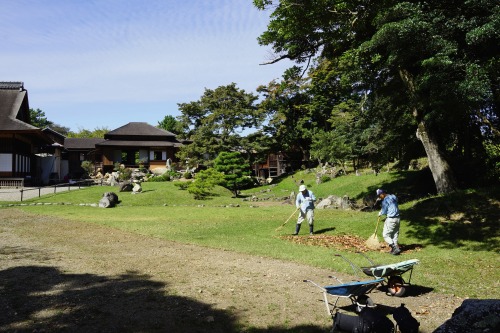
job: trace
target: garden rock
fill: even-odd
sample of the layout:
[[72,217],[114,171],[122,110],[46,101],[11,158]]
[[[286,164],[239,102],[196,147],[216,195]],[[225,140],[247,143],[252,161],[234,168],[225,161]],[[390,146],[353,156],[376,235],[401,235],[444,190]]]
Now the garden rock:
[[133,187],[132,192],[135,193],[133,194],[142,192],[142,188],[140,184],[141,183],[135,183]]
[[338,209],[351,209],[351,204],[349,199],[350,198],[346,196],[342,197],[338,197],[333,195],[331,195],[326,198],[320,201],[316,206],[316,208],[323,209],[333,208]]
[[99,202],[99,207],[104,208],[111,208],[115,206],[118,202],[118,196],[113,192],[107,192],[103,194],[103,196]]
[[467,299],[463,301],[462,305],[455,310],[451,318],[442,325],[436,329],[433,333],[452,333],[467,332],[471,333],[488,332],[500,332],[500,300],[496,299],[487,299],[483,300],[473,299]]
[[133,184],[127,180],[119,185],[119,191],[122,192],[131,192],[133,189]]

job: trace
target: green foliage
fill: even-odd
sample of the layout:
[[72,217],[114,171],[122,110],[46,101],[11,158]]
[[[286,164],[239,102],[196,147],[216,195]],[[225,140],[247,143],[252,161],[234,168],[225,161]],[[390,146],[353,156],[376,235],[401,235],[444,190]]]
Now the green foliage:
[[233,192],[236,197],[238,196],[238,190],[251,184],[250,173],[250,167],[243,157],[239,152],[221,152],[214,161],[214,169],[222,174],[224,179],[222,185]]
[[183,146],[178,154],[179,159],[189,161],[190,166],[194,166],[199,163],[207,164],[221,152],[239,147],[241,143],[240,132],[249,128],[257,128],[263,120],[254,104],[258,97],[237,88],[235,82],[226,86],[220,86],[214,90],[206,89],[200,100],[187,103],[178,104],[181,114],[180,119],[181,127],[185,129],[183,135],[192,140],[191,144]]
[[487,156],[487,161],[489,173],[489,177],[495,184],[500,178],[500,144],[495,144],[491,141],[486,141],[484,144]]
[[132,171],[134,171],[130,168],[121,168],[119,171],[119,180],[122,181],[127,181],[131,179]]
[[186,171],[185,173],[184,171],[183,178],[188,179],[192,179],[193,177],[192,173],[190,171]]
[[331,179],[331,177],[326,175],[322,175],[320,179],[321,183],[325,183],[330,181]]
[[197,173],[194,181],[190,183],[187,189],[189,193],[193,194],[194,198],[198,200],[207,198],[212,195],[211,190],[217,185],[221,185],[224,181],[224,175],[212,168],[201,171]]
[[[175,182],[174,185],[175,186],[180,190],[187,190],[193,182],[194,181],[184,181],[180,182]],[[196,196],[195,197],[196,199]]]
[[[463,2],[377,2],[363,7],[357,2],[290,0],[253,1],[257,8],[272,11],[267,29],[258,39],[260,44],[272,46],[277,56],[271,63],[287,58],[301,64],[313,60],[306,95],[311,99],[307,103],[295,100],[297,89],[277,99],[270,95],[273,106],[267,109],[283,109],[283,115],[307,114],[304,120],[326,119],[326,126],[312,126],[328,134],[319,134],[315,131],[291,134],[301,141],[305,135],[319,135],[313,142],[311,153],[319,158],[342,159],[345,151],[349,151],[353,158],[362,158],[374,163],[384,163],[398,158],[404,165],[430,151],[429,161],[440,191],[455,188],[451,173],[436,170],[447,170],[447,156],[454,155],[452,162],[456,168],[472,159],[479,161],[473,170],[476,176],[484,172],[481,168],[485,158],[481,142],[491,133],[499,134],[494,128],[498,125],[498,56],[497,47],[500,43],[498,12],[497,1],[472,0]],[[327,144],[319,140],[334,131],[334,145],[340,145],[339,152],[329,153]],[[417,127],[426,135],[421,144],[427,145],[425,151],[416,145],[415,134]],[[296,125],[300,130],[307,129],[308,123],[297,120]],[[293,118],[282,116],[280,126]],[[302,149],[308,150],[308,142],[301,142]],[[278,136],[278,140],[286,141],[284,136]]]
[[29,110],[30,114],[30,124],[39,128],[44,128],[49,126],[53,123],[47,119],[45,113],[40,109],[39,108],[35,109],[30,108]]
[[127,168],[122,164],[119,162],[115,162],[114,164],[114,168],[113,170],[118,173],[118,180],[121,181],[125,181],[130,180],[132,173],[133,170],[129,168]]
[[166,115],[163,120],[158,122],[158,127],[165,130],[175,134],[181,133],[182,132],[182,128],[180,122],[174,117],[170,115]]
[[171,176],[170,176],[169,172],[166,172],[160,175],[153,175],[147,178],[147,182],[162,182],[169,181],[171,180]]
[[93,176],[95,171],[95,167],[93,163],[90,161],[82,161],[81,166],[85,173],[85,175],[86,177]]
[[79,132],[70,132],[68,133],[68,137],[73,138],[103,138],[106,133],[110,131],[107,127],[97,127],[93,129],[95,130],[86,130],[88,129],[79,128]]
[[289,153],[299,153],[298,160],[308,159],[309,155],[308,152],[311,141],[311,137],[317,128],[321,128],[326,122],[326,118],[312,109],[308,107],[310,98],[305,89],[305,81],[302,75],[300,68],[294,67],[286,70],[280,82],[272,81],[266,86],[261,86],[256,89],[262,96],[262,100],[259,106],[259,110],[265,115],[268,120],[267,125],[263,127],[263,132],[272,139],[271,146],[274,151],[285,151]]
[[29,109],[30,117],[30,121],[31,125],[35,126],[42,129],[46,127],[48,127],[57,132],[61,134],[66,136],[70,133],[70,129],[61,125],[55,123],[47,119],[45,114],[42,110],[38,108],[36,109],[31,108]]

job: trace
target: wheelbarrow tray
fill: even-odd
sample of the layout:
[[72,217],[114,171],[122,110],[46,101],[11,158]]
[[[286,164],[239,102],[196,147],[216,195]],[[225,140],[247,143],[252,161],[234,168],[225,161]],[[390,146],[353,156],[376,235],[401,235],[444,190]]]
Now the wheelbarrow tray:
[[383,282],[384,278],[377,278],[377,279],[365,281],[358,281],[346,283],[345,284],[325,286],[323,287],[328,294],[341,297],[353,297],[363,295],[368,293],[372,291],[379,283]]
[[[327,313],[333,316],[333,311],[336,307],[337,303],[340,298],[349,298],[353,304],[357,305],[358,309],[365,306],[373,307],[375,306],[366,294],[372,291],[378,284],[384,282],[383,277],[371,280],[363,281],[357,281],[335,285],[321,286],[310,280],[304,280],[304,282],[308,282],[322,290],[323,296],[323,300],[325,304]],[[337,298],[331,309],[326,295],[330,295]],[[367,304],[362,304],[358,301],[361,301]]]
[[400,275],[410,270],[412,270],[414,265],[419,264],[419,259],[411,259],[404,261],[398,263],[386,265],[378,265],[366,267],[361,267],[361,269],[366,275],[375,277],[377,278],[395,276]]

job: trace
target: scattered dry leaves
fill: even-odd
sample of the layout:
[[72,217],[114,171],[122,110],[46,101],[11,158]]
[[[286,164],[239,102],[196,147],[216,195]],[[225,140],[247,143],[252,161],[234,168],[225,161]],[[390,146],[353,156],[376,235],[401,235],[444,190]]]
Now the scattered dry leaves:
[[[353,235],[345,235],[319,235],[297,236],[289,235],[279,237],[282,239],[295,243],[304,245],[324,247],[355,252],[359,251],[364,252],[372,251],[366,245],[366,239]],[[410,245],[400,245],[401,250],[404,252],[412,252],[421,250],[422,246],[418,244],[414,244]],[[383,244],[379,251],[382,252],[386,252],[390,250],[387,244]]]

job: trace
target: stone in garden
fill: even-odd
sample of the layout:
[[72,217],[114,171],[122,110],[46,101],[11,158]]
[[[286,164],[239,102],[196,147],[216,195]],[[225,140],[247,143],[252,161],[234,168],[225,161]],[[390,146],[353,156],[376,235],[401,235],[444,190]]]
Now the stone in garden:
[[462,305],[455,310],[452,317],[434,331],[433,333],[455,333],[466,332],[471,333],[496,332],[500,332],[500,300],[496,299],[467,299],[463,301]]
[[104,208],[111,208],[115,206],[118,202],[118,196],[113,192],[107,192],[103,194],[103,196],[99,202],[99,207]]
[[139,183],[135,183],[132,190],[133,193],[138,193],[142,192],[142,188],[140,184]]
[[122,192],[131,192],[133,188],[133,184],[128,181],[125,181],[119,185],[119,191]]

